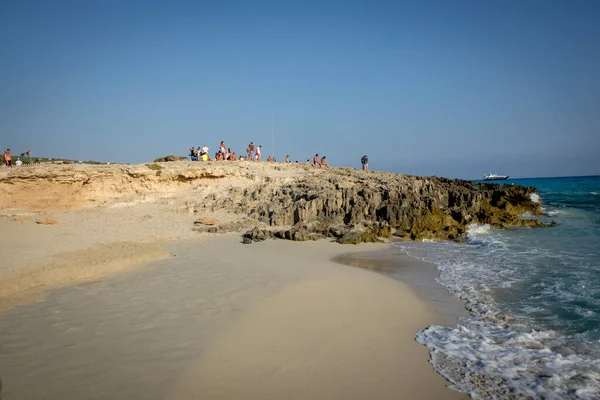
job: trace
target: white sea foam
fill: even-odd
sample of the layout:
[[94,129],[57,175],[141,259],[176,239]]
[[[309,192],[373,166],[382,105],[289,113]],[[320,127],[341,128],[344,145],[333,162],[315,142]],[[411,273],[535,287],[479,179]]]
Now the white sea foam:
[[531,193],[530,195],[530,199],[531,201],[536,203],[540,203],[540,198],[539,194],[535,193]]
[[[578,300],[576,295],[568,288],[551,279],[539,279],[539,271],[531,265],[541,265],[545,272],[550,262],[556,265],[583,265],[566,249],[557,252],[541,247],[527,247],[527,243],[508,232],[499,231],[485,225],[473,225],[468,228],[467,244],[446,242],[426,243],[395,243],[407,254],[436,264],[440,273],[439,282],[464,302],[469,313],[456,328],[432,326],[418,333],[418,341],[429,347],[432,365],[460,390],[470,394],[475,399],[499,398],[600,399],[600,358],[588,351],[596,344],[585,345],[591,341],[581,338],[574,340],[553,330],[535,330],[530,324],[536,315],[544,315],[545,320],[563,324],[550,310],[554,305],[551,299],[556,299],[564,309],[578,315],[583,319],[596,318],[592,311],[567,304]],[[535,282],[535,288],[528,287],[528,291],[535,289],[539,296],[534,306],[526,303],[513,304],[519,315],[508,315],[500,309],[492,296],[498,290],[521,291],[525,281]],[[585,298],[589,299],[592,288],[585,288],[585,277],[581,276],[581,291],[586,291]]]
[[466,242],[472,245],[487,246],[503,246],[503,243],[492,235],[493,229],[489,224],[480,225],[478,224],[470,224],[467,228],[467,235]]
[[571,209],[562,208],[550,207],[542,207],[541,210],[543,214],[550,217],[554,217],[559,216],[561,217],[570,216],[577,213],[577,210]]
[[490,233],[492,227],[488,224],[481,225],[477,224],[470,224],[467,228],[467,235],[470,236],[486,235]]
[[504,398],[511,392],[510,398],[581,399],[597,399],[600,395],[600,361],[590,359],[580,354],[571,354],[564,356],[548,347],[548,343],[559,341],[553,331],[538,332],[534,330],[521,333],[515,332],[509,325],[494,323],[483,320],[477,320],[455,328],[451,328],[434,325],[418,333],[417,341],[424,344],[430,349],[431,361],[438,371],[459,389],[469,394],[474,398]]
[[521,213],[521,218],[524,219],[537,219],[537,217],[530,212],[526,212],[522,214]]
[[596,316],[596,314],[594,311],[590,310],[583,309],[579,307],[574,308],[574,310],[577,314],[584,318],[591,318]]

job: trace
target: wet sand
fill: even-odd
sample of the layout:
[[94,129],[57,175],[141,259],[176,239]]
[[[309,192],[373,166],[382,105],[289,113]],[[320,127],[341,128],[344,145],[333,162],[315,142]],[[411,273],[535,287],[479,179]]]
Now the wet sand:
[[[386,249],[388,244],[374,244],[349,247],[325,241],[299,243],[275,240],[245,246],[239,243],[239,234],[217,236],[210,241],[180,240],[168,244],[168,258],[151,262],[143,267],[49,291],[44,301],[19,306],[0,316],[0,371],[3,399],[248,399],[362,399],[467,398],[462,394],[447,388],[447,382],[432,370],[425,347],[415,342],[415,332],[440,320],[438,300],[426,303],[427,286],[411,288],[406,283],[360,268],[353,268],[330,261],[351,249],[362,254],[353,256],[358,263],[372,262],[375,252]],[[403,272],[406,279],[411,269],[409,265]]]
[[387,248],[373,252],[359,252],[344,254],[334,258],[334,261],[342,264],[361,268],[377,272],[402,281],[408,284],[413,291],[424,301],[433,306],[436,314],[436,324],[447,326],[455,326],[461,316],[466,315],[466,311],[461,301],[453,296],[435,280],[439,275],[435,265],[427,263],[407,255],[399,248],[391,246]]

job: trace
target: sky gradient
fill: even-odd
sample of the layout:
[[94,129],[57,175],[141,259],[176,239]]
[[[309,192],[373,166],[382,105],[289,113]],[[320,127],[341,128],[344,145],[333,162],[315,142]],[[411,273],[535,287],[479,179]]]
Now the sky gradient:
[[519,177],[583,175],[600,174],[600,1],[545,1],[303,2],[208,2],[0,0],[0,146],[17,154],[31,148],[33,155],[88,160],[139,163],[169,154],[186,155],[188,147],[207,144],[213,153],[221,141],[241,153],[250,141],[263,146],[263,154],[272,155],[272,119],[275,115],[275,156],[282,161],[288,153],[292,160],[305,161],[316,153],[327,156],[330,164],[360,167],[360,156],[368,153],[370,168],[412,174],[478,179],[487,171]]

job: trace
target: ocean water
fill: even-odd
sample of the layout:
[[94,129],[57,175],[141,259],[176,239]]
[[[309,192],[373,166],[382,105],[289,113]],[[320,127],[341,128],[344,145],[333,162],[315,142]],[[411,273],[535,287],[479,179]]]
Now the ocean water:
[[432,365],[458,389],[477,399],[536,398],[545,399],[600,399],[600,176],[508,180],[504,183],[537,187],[540,199],[545,220],[556,220],[557,227],[506,231],[476,225],[471,226],[465,243],[442,242],[396,243],[407,254],[437,265],[440,275],[437,281],[464,302],[469,314],[456,327],[432,326],[417,333],[417,340],[429,347]]

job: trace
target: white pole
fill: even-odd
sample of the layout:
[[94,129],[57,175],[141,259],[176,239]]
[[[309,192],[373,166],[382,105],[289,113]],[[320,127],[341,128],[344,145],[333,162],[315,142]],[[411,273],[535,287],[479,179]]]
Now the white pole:
[[272,125],[272,158],[275,159],[274,152],[275,152],[274,135],[275,119],[273,114]]

